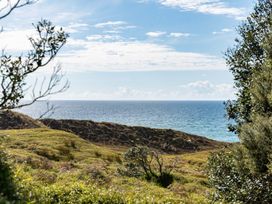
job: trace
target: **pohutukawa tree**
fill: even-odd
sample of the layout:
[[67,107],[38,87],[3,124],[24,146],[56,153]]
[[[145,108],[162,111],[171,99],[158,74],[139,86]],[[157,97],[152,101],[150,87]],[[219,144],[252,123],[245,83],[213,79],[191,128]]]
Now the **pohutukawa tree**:
[[[64,77],[61,71],[61,67],[57,65],[48,80],[40,79],[40,84],[38,78],[34,84],[26,84],[27,77],[31,77],[33,73],[49,64],[56,56],[59,51],[67,41],[68,35],[64,32],[62,28],[57,28],[49,21],[43,20],[34,25],[36,32],[36,36],[28,38],[33,48],[24,56],[12,56],[3,51],[0,57],[0,109],[9,109],[20,108],[24,106],[30,105],[40,99],[45,98],[51,95],[65,91],[70,86],[68,81],[63,82]],[[4,6],[0,9],[0,20],[8,16],[15,9],[35,3],[38,0],[18,0],[14,1],[10,0],[0,0],[0,4]],[[32,88],[31,101],[23,102],[25,96]]]

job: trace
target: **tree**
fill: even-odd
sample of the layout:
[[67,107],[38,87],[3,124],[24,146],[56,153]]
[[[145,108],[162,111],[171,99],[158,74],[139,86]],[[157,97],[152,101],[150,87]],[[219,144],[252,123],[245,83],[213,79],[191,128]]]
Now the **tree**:
[[272,0],[259,0],[254,9],[254,11],[247,19],[238,29],[240,37],[235,40],[236,44],[233,48],[229,49],[226,53],[226,60],[229,67],[234,77],[235,83],[235,87],[237,90],[237,101],[228,101],[226,104],[229,119],[233,119],[236,123],[236,125],[230,125],[229,128],[232,131],[238,133],[240,128],[242,124],[251,121],[251,113],[254,107],[253,106],[252,95],[250,92],[250,86],[251,88],[253,74],[261,70],[265,59],[265,51],[263,45],[264,40],[271,31],[272,19]]
[[256,114],[271,117],[272,115],[272,62],[272,28],[266,39],[263,43],[264,53],[266,59],[265,60],[260,71],[256,71],[253,75],[252,80],[252,85],[250,88],[252,103],[253,107],[251,116],[252,115]]
[[[42,79],[40,88],[37,90],[38,79],[32,86],[26,85],[26,79],[39,69],[49,64],[54,58],[63,45],[65,44],[68,36],[62,29],[63,28],[58,29],[50,22],[46,20],[43,20],[34,25],[38,36],[29,38],[33,49],[25,56],[12,56],[7,54],[3,51],[0,57],[0,110],[18,108],[32,104],[38,100],[47,96],[64,91],[68,88],[69,85],[67,81],[62,84],[63,75],[61,73],[61,66],[56,66],[46,85],[45,83],[46,79]],[[0,148],[0,203],[22,203],[21,199],[20,190],[16,183],[12,170],[7,161],[7,156],[4,151]],[[0,10],[0,20],[5,18],[12,13],[15,9],[35,3],[38,0],[0,0],[1,5],[3,6]],[[22,99],[24,98],[27,91],[31,86],[32,90],[32,99],[30,102],[22,103]]]
[[[208,161],[209,177],[210,181],[216,190],[216,198],[233,203],[254,203],[267,204],[272,203],[272,42],[272,26],[267,28],[268,32],[260,44],[263,54],[263,61],[261,65],[250,74],[251,79],[247,92],[248,96],[250,96],[250,109],[247,121],[240,124],[238,135],[240,139],[240,144],[230,150],[212,154]],[[266,17],[271,20],[271,17]]]
[[[63,76],[60,66],[56,66],[47,83],[45,79],[40,80],[40,87],[38,87],[38,79],[34,84],[30,85],[26,83],[26,79],[33,73],[49,64],[54,59],[58,52],[66,42],[68,35],[61,28],[59,29],[54,26],[50,21],[43,20],[34,25],[34,27],[37,33],[36,37],[30,37],[29,39],[32,46],[32,50],[28,52],[26,56],[17,56],[17,57],[6,54],[4,51],[0,57],[0,109],[9,109],[20,108],[32,104],[38,100],[46,97],[50,95],[65,91],[69,86],[68,81],[62,83]],[[2,19],[8,16],[13,10],[36,2],[33,0],[19,0],[13,1],[7,0],[2,2],[7,4],[0,10],[0,12],[4,12],[0,18]],[[32,99],[28,102],[22,103],[22,100],[30,89],[32,89]]]
[[261,70],[253,74],[252,84],[250,88],[250,92],[252,96],[252,100],[253,108],[251,115],[251,121],[253,121],[243,125],[242,124],[240,136],[241,142],[247,151],[253,167],[254,172],[261,173],[268,173],[269,167],[272,163],[271,158],[272,160],[272,42],[272,31],[267,37],[267,38],[264,42],[264,46],[265,60]]

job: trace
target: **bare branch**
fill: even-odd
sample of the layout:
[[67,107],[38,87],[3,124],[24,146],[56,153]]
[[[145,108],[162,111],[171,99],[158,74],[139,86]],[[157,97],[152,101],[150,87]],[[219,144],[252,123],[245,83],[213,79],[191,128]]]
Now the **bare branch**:
[[53,115],[55,112],[57,108],[55,105],[51,104],[47,101],[46,106],[47,106],[45,111],[43,111],[45,112],[41,114],[38,119],[39,120],[43,119],[45,116],[49,117]]
[[6,2],[6,3],[1,9],[0,7],[0,12],[4,12],[6,9],[6,12],[0,16],[0,20],[4,19],[6,17],[12,13],[15,9],[23,7],[27,5],[29,5],[35,3],[40,0],[16,0],[15,4],[14,2],[13,4],[11,0],[5,0]]
[[[61,87],[61,83],[63,80],[64,76],[61,72],[61,66],[59,65],[55,67],[51,75],[47,84],[46,88],[44,88],[45,81],[45,77],[42,81],[40,87],[37,91],[37,80],[36,80],[32,90],[32,98],[30,102],[21,104],[16,107],[16,108],[20,108],[34,104],[37,101],[56,94],[64,92],[69,88],[70,84],[68,80],[66,80],[64,84]],[[36,91],[37,92],[39,93],[37,95]]]

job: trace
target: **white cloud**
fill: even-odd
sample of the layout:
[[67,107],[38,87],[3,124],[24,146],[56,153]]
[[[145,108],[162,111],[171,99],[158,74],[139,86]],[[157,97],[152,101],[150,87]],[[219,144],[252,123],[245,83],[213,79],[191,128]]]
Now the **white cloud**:
[[108,22],[99,23],[95,24],[94,27],[99,28],[111,27],[120,26],[126,25],[127,23],[123,21],[106,21]]
[[84,23],[71,23],[67,26],[63,27],[66,32],[71,33],[77,33],[83,30],[84,30],[88,29],[89,25]]
[[63,67],[67,70],[86,71],[143,71],[166,70],[226,70],[225,62],[223,59],[213,56],[201,53],[183,52],[178,51],[168,46],[152,43],[138,41],[118,40],[120,41],[103,40],[104,36],[100,36],[89,36],[89,40],[77,40],[72,38],[68,40],[68,47],[70,51],[59,56],[59,61],[63,63]]
[[[52,16],[52,10],[48,10],[46,14],[43,14],[48,16],[49,15],[53,22],[58,23],[67,23],[67,24],[71,22],[76,22],[80,21],[85,18],[93,14],[91,13],[93,12],[62,12],[58,10]],[[47,9],[43,10],[46,11],[46,10]],[[39,14],[38,16],[40,16]]]
[[[28,50],[32,49],[31,43],[29,41],[29,37],[34,37],[38,34],[37,33],[34,28],[28,29],[20,29],[8,28],[6,27],[3,32],[0,33],[0,50],[4,49],[8,51],[19,51],[19,52]],[[72,33],[76,33],[81,31],[87,29],[89,25],[84,23],[71,23],[67,26],[62,27],[66,31],[64,32]],[[56,27],[59,28],[59,26]]]
[[146,35],[150,37],[160,37],[166,34],[166,32],[158,31],[154,32],[147,32]]
[[[64,50],[59,54],[58,61],[63,63],[63,67],[65,70],[78,71],[80,72],[85,71],[145,71],[168,70],[225,70],[226,68],[224,60],[218,57],[201,53],[185,52],[177,51],[169,46],[141,41],[125,39],[118,35],[102,34],[100,35],[91,35],[83,39],[77,39],[69,38]],[[31,45],[28,40],[28,37],[35,35],[35,31],[31,29],[24,30],[10,30],[0,34],[0,48],[8,51],[20,53],[27,50],[31,49]]]
[[102,29],[106,29],[112,31],[117,31],[129,29],[135,28],[137,27],[133,25],[129,25],[127,22],[123,21],[108,21],[106,22],[98,23],[94,25],[95,28]]
[[244,17],[245,12],[243,8],[229,7],[224,1],[220,0],[169,0],[158,0],[162,5],[170,7],[178,8],[185,11],[195,11],[197,12],[210,14],[217,15],[224,15],[228,16],[233,17],[239,20]]
[[[32,49],[31,43],[29,41],[29,37],[34,37],[38,34],[37,33],[34,28],[28,29],[23,29],[5,28],[3,32],[0,33],[0,50],[5,49],[3,50],[11,51],[20,52]],[[80,23],[71,23],[67,26],[62,27],[65,31],[66,32],[71,33],[75,33],[79,32],[88,28],[88,24]],[[56,27],[59,28],[59,26]]]
[[221,34],[233,32],[233,30],[229,28],[224,28],[219,31],[215,31],[211,33],[215,35]]
[[8,51],[22,51],[31,49],[31,44],[28,39],[29,37],[34,36],[35,32],[35,30],[33,29],[25,29],[23,30],[5,30],[1,33],[0,34],[0,48],[1,50],[4,49]]
[[211,83],[210,81],[195,81],[190,83],[181,85],[181,87],[180,85],[181,91],[185,93],[187,98],[192,99],[196,99],[213,100],[230,99],[234,99],[235,97],[235,89],[234,89],[232,84],[228,84],[224,83],[218,84]]
[[190,33],[184,33],[176,32],[172,32],[174,33],[170,33],[169,36],[172,37],[178,38],[181,37],[186,37],[190,36]]
[[[148,32],[145,34],[149,37],[153,37],[154,38],[164,36],[168,33],[167,32],[159,31],[155,31],[151,32]],[[180,38],[181,37],[187,37],[191,35],[190,33],[174,32],[170,33],[169,33],[168,37]]]
[[117,34],[122,33],[118,30],[107,30],[105,31],[104,32],[104,33],[113,34]]
[[159,88],[155,90],[150,89],[148,90],[143,90],[138,88],[134,88],[123,86],[107,91],[100,92],[94,91],[84,91],[81,93],[70,92],[63,95],[58,95],[59,99],[70,98],[76,98],[79,100],[222,100],[233,99],[235,98],[234,94],[235,90],[231,84],[223,84],[225,83],[217,84],[212,83],[209,81],[196,81],[169,89]]
[[98,35],[91,35],[86,37],[87,40],[92,41],[113,41],[120,40],[122,37],[118,35],[102,35],[96,34]]
[[232,29],[227,28],[225,28],[221,30],[223,31],[221,32],[232,32]]
[[179,86],[182,88],[187,88],[191,89],[191,91],[198,93],[209,93],[213,91],[214,87],[215,86],[208,81],[194,81],[196,82],[191,82],[187,84]]

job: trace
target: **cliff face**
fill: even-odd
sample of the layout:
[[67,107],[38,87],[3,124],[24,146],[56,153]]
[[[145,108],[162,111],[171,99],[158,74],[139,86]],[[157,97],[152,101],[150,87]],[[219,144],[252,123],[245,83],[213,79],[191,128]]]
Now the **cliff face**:
[[174,153],[193,152],[195,151],[212,149],[220,147],[228,144],[193,135],[168,129],[155,129],[151,128],[121,125],[112,123],[106,123],[104,122],[100,123],[91,121],[81,120],[61,120],[45,119],[41,121],[47,126],[53,129],[64,130],[79,135],[79,136],[92,142],[104,145],[109,145],[129,147],[137,145],[142,145],[162,151],[168,153]]

